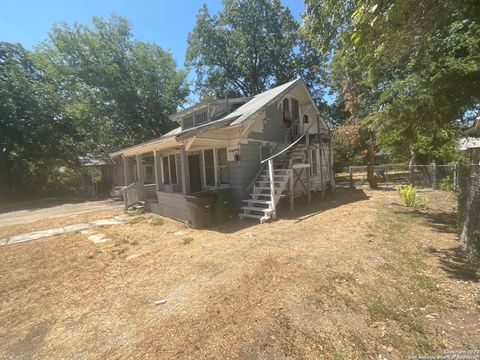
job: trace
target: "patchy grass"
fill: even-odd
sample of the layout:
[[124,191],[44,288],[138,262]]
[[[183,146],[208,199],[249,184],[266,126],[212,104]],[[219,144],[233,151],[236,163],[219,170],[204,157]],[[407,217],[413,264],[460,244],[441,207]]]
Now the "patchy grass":
[[194,239],[191,237],[186,237],[188,238],[184,238],[183,241],[183,245],[187,245],[191,243],[191,241],[192,243]]
[[[0,291],[3,295],[0,316],[0,352],[6,358],[135,357],[160,358],[367,359],[403,359],[410,355],[441,354],[446,350],[479,348],[480,326],[480,291],[478,282],[463,275],[464,265],[455,250],[459,246],[453,226],[445,221],[455,204],[444,192],[425,193],[431,208],[427,210],[402,207],[395,192],[384,191],[366,192],[338,190],[333,198],[297,206],[295,211],[275,222],[261,225],[246,222],[230,224],[208,230],[189,230],[188,234],[178,235],[186,226],[166,218],[160,227],[147,215],[137,222],[107,227],[101,230],[112,241],[95,246],[80,234],[72,234],[0,248]],[[154,301],[160,298],[168,300],[163,306],[155,306]]]
[[156,218],[151,221],[151,224],[154,226],[161,226],[165,224],[164,219],[159,217],[160,218]]

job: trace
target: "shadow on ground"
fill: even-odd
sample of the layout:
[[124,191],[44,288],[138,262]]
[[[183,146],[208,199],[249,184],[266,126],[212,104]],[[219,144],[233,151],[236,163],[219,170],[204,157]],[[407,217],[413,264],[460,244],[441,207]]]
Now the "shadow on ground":
[[466,255],[461,246],[451,248],[443,249],[437,249],[433,247],[429,247],[427,250],[429,253],[437,257],[440,263],[441,267],[451,278],[458,279],[464,281],[468,281],[479,282],[480,280],[472,266],[467,262]]
[[[321,193],[313,193],[310,205],[305,197],[295,198],[295,209],[290,211],[288,199],[282,199],[277,208],[277,219],[283,219],[294,220],[294,223],[299,223],[321,213],[349,203],[367,200],[370,199],[363,190],[347,189],[338,189],[333,193],[327,192],[324,199],[321,198]],[[216,225],[208,228],[209,230],[224,233],[234,233],[255,225],[260,224],[256,219],[241,220],[234,214],[229,222],[220,225]]]

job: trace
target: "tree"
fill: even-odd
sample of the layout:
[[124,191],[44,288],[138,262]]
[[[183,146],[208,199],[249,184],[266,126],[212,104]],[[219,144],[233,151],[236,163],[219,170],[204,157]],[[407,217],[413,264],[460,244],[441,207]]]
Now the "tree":
[[14,185],[25,184],[31,181],[28,176],[28,168],[35,162],[45,161],[52,157],[70,155],[67,138],[74,135],[74,130],[71,126],[70,120],[64,111],[55,81],[47,76],[41,67],[35,64],[30,53],[20,45],[0,41],[0,188],[9,189]]
[[[456,157],[455,145],[464,113],[479,104],[479,40],[479,3],[469,0],[460,2],[449,0],[440,3],[435,0],[387,0],[381,1],[365,0],[359,1],[307,0],[304,17],[306,33],[319,48],[329,52],[331,56],[330,84],[345,100],[347,105],[355,103],[359,121],[374,131],[379,145],[397,159],[426,162],[441,162],[450,161]],[[350,102],[352,83],[360,101]]]
[[62,93],[65,103],[69,103],[68,108],[86,139],[85,147],[91,150],[97,145],[96,151],[108,151],[158,137],[172,129],[173,124],[169,121],[168,116],[176,112],[178,107],[184,102],[189,92],[186,80],[186,72],[178,69],[172,55],[157,45],[133,40],[130,25],[126,19],[118,16],[112,16],[108,21],[97,17],[93,17],[93,27],[77,24],[71,26],[64,23],[53,27],[49,41],[39,46],[37,57],[42,58],[52,77],[56,78],[62,85]]
[[186,55],[186,65],[197,73],[196,90],[204,97],[223,97],[227,92],[234,96],[253,96],[273,86],[284,83],[301,76],[314,92],[314,96],[319,102],[323,94],[323,79],[325,75],[326,56],[315,49],[299,30],[299,25],[287,7],[282,6],[279,0],[222,0],[223,11],[211,16],[206,5],[201,8],[197,16],[196,23],[188,38],[188,47]]

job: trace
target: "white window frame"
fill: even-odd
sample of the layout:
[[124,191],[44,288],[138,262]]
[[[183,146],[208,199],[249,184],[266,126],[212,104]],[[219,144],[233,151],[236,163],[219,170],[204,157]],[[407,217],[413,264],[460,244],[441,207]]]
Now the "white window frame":
[[[207,123],[209,122],[208,115],[208,110],[204,110],[206,111],[199,111],[199,112],[194,114],[194,126],[202,125]],[[205,117],[205,121],[199,122],[197,120],[201,115],[203,118],[203,114]]]
[[[162,183],[165,185],[178,185],[178,163],[177,158],[175,153],[171,154],[170,154],[162,156],[161,164],[162,176]],[[176,182],[172,182],[172,176],[171,167],[170,156],[174,156],[175,158],[175,172]],[[167,158],[168,166],[169,183],[165,183],[165,175],[164,158]]]
[[[222,148],[217,148],[215,152],[216,156],[216,164],[217,168],[216,172],[218,175],[218,182],[217,182],[219,186],[230,186],[230,183],[221,183],[220,169],[223,167],[229,168],[228,161],[228,153],[227,155],[228,148],[226,147],[220,147]],[[225,149],[226,154],[227,164],[225,165],[220,165],[218,159],[218,151],[224,149]],[[230,182],[230,178],[229,176],[229,180]]]
[[[216,154],[216,149],[214,148],[212,149],[206,149],[202,150],[203,162],[203,174],[204,184],[205,188],[216,188],[218,183],[217,168],[217,164],[216,157],[215,152]],[[213,157],[214,180],[214,184],[212,185],[207,185],[206,180],[206,166],[205,155],[205,151],[212,151]]]

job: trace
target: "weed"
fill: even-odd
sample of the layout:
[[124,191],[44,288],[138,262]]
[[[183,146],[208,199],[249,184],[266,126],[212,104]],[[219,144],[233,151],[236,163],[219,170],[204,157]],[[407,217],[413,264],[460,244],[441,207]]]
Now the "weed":
[[160,226],[164,224],[164,222],[163,218],[156,218],[151,221],[151,224],[155,226]]
[[186,245],[192,242],[194,239],[190,237],[186,238],[183,239],[183,244]]
[[407,185],[399,187],[398,190],[401,199],[404,205],[408,207],[413,207],[415,204],[415,200],[417,195],[416,188],[416,187],[410,184],[411,185]]
[[438,183],[437,187],[439,190],[446,191],[453,191],[453,180],[450,176],[446,176]]
[[144,220],[144,216],[137,216],[133,218],[129,221],[129,224],[136,224],[142,222]]
[[134,217],[136,216],[143,215],[144,213],[144,209],[140,208],[141,209],[131,210],[125,210],[125,214],[130,217]]

